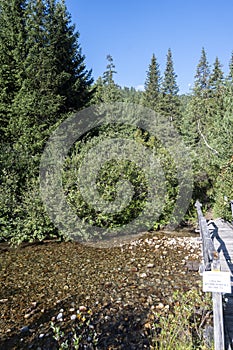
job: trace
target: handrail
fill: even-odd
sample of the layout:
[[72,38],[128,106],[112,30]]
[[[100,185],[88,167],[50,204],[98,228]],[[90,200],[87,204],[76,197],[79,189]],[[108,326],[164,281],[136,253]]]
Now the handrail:
[[[203,270],[206,271],[210,270],[215,271],[220,271],[220,261],[218,252],[216,251],[212,240],[209,231],[206,220],[203,214],[201,209],[202,205],[199,201],[196,201],[195,206],[197,210],[199,227],[202,241],[202,250],[204,263],[203,264]],[[215,350],[224,350],[225,348],[224,327],[223,316],[222,293],[217,293],[212,293],[213,306],[214,328],[214,342]]]
[[197,210],[199,227],[202,241],[202,246],[204,262],[204,270],[206,271],[210,271],[213,264],[216,266],[217,262],[219,259],[217,251],[216,251],[212,240],[209,231],[206,220],[203,214],[201,209],[202,205],[199,201],[196,201],[195,206]]
[[[230,200],[231,207],[232,215],[232,220],[233,218],[233,200]],[[233,220],[232,223],[233,225]]]

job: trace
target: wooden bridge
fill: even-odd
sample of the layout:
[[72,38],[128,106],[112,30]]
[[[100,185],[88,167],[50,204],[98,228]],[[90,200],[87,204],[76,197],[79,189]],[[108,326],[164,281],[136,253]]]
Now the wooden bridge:
[[[203,263],[200,268],[200,272],[207,271],[224,271],[230,273],[231,283],[231,293],[227,293],[227,294],[215,292],[212,293],[213,301],[214,329],[214,340],[215,350],[233,350],[233,225],[220,219],[214,220],[207,222],[202,213],[201,204],[197,201],[195,205],[197,210],[202,243]],[[233,201],[231,201],[232,214],[233,216]]]

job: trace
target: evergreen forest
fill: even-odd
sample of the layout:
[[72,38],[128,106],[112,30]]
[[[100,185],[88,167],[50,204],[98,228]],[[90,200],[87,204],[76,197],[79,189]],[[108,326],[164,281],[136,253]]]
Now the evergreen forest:
[[[64,0],[1,0],[0,9],[0,240],[18,244],[24,241],[34,241],[54,238],[67,239],[66,233],[59,230],[49,218],[40,195],[39,172],[41,156],[49,136],[62,122],[75,113],[93,105],[121,102],[139,105],[152,110],[167,120],[178,132],[189,151],[194,183],[190,204],[181,224],[195,222],[195,202],[198,198],[203,204],[203,210],[213,209],[212,215],[232,221],[230,202],[233,198],[233,55],[229,59],[229,70],[224,75],[222,66],[217,56],[214,62],[208,62],[208,54],[204,48],[200,49],[200,58],[196,68],[192,90],[187,94],[180,94],[173,59],[172,50],[168,48],[164,73],[160,69],[160,65],[154,53],[148,59],[148,69],[145,73],[145,87],[143,91],[139,91],[132,87],[121,87],[114,81],[118,70],[114,63],[114,58],[109,54],[106,58],[106,68],[101,77],[94,81],[91,70],[87,68],[84,55],[80,46],[79,33],[73,24]],[[122,125],[113,130],[112,126],[98,128],[88,132],[72,146],[64,165],[63,178],[64,193],[73,209],[83,221],[99,227],[119,227],[136,218],[143,209],[147,198],[147,181],[143,172],[133,162],[122,160],[107,162],[102,168],[98,181],[98,189],[104,199],[110,202],[116,198],[117,184],[122,173],[133,184],[135,194],[130,204],[118,214],[97,212],[84,199],[76,182],[76,169],[85,155],[98,141],[115,135],[136,141],[149,149],[155,148],[164,170],[166,182],[166,194],[165,203],[162,213],[148,230],[162,228],[169,223],[175,201],[178,195],[176,168],[171,156],[147,130]]]

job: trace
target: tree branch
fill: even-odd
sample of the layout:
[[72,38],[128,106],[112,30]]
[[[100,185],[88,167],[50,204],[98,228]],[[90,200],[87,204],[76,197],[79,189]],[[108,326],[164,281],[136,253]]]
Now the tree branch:
[[219,155],[218,151],[212,148],[208,143],[205,137],[201,131],[200,126],[200,120],[198,120],[197,123],[198,131],[202,138],[203,138],[204,142],[208,149],[209,148],[214,154]]

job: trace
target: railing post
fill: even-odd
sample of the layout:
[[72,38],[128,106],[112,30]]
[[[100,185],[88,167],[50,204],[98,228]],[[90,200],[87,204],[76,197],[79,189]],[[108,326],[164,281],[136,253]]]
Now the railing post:
[[[233,218],[233,200],[230,201],[232,214],[232,220]],[[233,219],[232,222],[233,224]]]
[[[223,314],[222,293],[220,293],[214,292],[213,294],[212,292],[213,311],[214,331],[214,342],[215,350],[225,350],[224,328],[223,315]],[[221,267],[220,266],[219,254],[215,251],[213,255],[213,261],[211,266],[211,270],[214,271],[220,271]]]
[[225,350],[224,338],[224,334],[223,315],[222,294],[223,293],[220,293],[214,292],[213,294],[212,292],[213,309],[214,329],[214,344],[215,350]]
[[[199,226],[201,234],[202,242],[202,250],[204,262],[204,270],[220,271],[220,264],[219,255],[217,251],[215,250],[214,245],[209,232],[206,220],[203,215],[201,208],[201,204],[198,200],[195,205],[197,210]],[[222,293],[213,292],[212,295],[213,306],[214,328],[214,342],[215,350],[225,350],[224,326],[223,319]],[[233,213],[233,201],[231,201],[232,209],[232,215]]]

